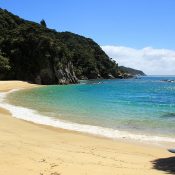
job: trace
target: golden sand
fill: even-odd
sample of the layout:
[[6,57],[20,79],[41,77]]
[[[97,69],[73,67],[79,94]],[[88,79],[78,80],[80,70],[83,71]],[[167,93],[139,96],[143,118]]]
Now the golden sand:
[[[175,159],[173,154],[169,153],[166,149],[159,147],[138,144],[121,141],[116,141],[108,139],[91,136],[71,131],[64,130],[46,126],[38,125],[13,118],[8,111],[0,108],[0,175],[155,175],[171,173],[169,174],[175,174]],[[8,82],[0,82],[0,91],[7,91],[16,88],[27,88],[36,87],[36,85],[32,85],[28,83],[19,81],[10,81]]]

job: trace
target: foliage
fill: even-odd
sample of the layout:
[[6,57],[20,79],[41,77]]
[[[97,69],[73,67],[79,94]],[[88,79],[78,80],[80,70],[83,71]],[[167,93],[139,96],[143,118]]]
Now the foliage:
[[119,66],[119,71],[120,71],[133,75],[138,75],[145,76],[145,73],[139,70],[134,69],[122,66]]
[[46,27],[47,27],[46,23],[44,19],[43,18],[40,22],[41,26]]
[[0,56],[0,72],[9,71],[11,67],[10,67],[9,63],[9,59],[1,55]]
[[73,83],[77,83],[77,79],[115,78],[119,76],[118,65],[108,57],[98,44],[91,39],[73,33],[67,32],[57,32],[54,30],[47,28],[44,20],[42,20],[40,24],[22,19],[5,10],[0,9],[0,50],[5,55],[0,57],[1,70],[9,70],[7,74],[0,70],[0,78],[3,77],[5,79],[15,79],[28,81],[36,83],[47,84],[56,84],[60,82]]

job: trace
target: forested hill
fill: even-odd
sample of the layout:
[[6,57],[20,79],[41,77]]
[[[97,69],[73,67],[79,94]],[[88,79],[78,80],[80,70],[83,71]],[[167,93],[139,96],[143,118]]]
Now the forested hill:
[[134,76],[138,75],[139,76],[145,76],[146,75],[143,71],[130,68],[122,66],[119,66],[119,70],[123,72],[124,73],[130,74]]
[[122,78],[124,74],[126,78],[126,73],[120,71],[117,64],[108,57],[98,44],[91,39],[69,32],[58,32],[52,29],[48,29],[44,20],[40,24],[22,19],[6,10],[0,9],[0,80],[22,80],[40,84],[64,84],[77,83],[79,79],[115,78]]

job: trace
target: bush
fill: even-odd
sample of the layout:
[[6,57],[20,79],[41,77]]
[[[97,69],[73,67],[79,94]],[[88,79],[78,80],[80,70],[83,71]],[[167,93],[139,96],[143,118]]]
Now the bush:
[[0,72],[4,72],[9,71],[11,67],[10,67],[9,63],[9,59],[4,57],[5,56],[0,55]]

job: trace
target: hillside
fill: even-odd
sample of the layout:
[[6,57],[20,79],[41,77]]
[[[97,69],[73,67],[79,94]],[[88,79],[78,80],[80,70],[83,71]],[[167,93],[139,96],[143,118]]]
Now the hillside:
[[123,78],[124,72],[119,71],[118,66],[112,59],[108,57],[98,44],[91,39],[69,32],[59,32],[47,28],[43,22],[40,24],[22,19],[19,17],[14,15],[6,10],[0,9],[0,80],[22,80],[40,84],[63,84],[78,83],[79,78],[80,79],[114,78]]
[[119,66],[118,69],[124,73],[131,74],[129,75],[136,76],[145,76],[146,75],[143,71],[130,68],[122,66]]

